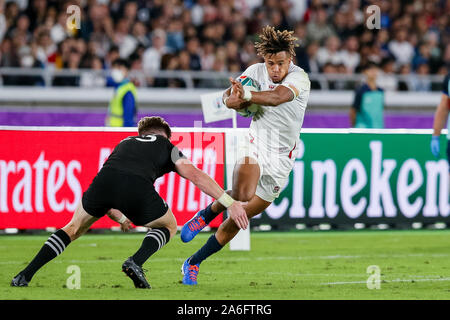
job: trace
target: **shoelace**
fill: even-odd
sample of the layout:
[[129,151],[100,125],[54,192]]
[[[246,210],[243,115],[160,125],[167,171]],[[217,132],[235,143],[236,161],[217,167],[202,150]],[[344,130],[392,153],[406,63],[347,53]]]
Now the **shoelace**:
[[200,216],[197,217],[191,221],[188,226],[189,228],[192,232],[197,231],[203,228],[206,224],[202,217]]
[[138,266],[139,269],[137,270],[141,271],[145,276],[145,274],[148,270]]
[[196,265],[190,265],[188,268],[189,275],[189,279],[195,281],[197,280],[197,276],[199,271],[199,267]]

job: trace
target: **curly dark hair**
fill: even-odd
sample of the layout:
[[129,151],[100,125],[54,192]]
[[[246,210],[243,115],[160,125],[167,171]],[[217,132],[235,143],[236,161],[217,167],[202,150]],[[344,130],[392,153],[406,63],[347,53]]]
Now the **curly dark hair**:
[[297,38],[293,36],[294,31],[282,30],[284,31],[277,30],[271,26],[267,26],[263,28],[261,35],[259,33],[259,41],[255,43],[255,47],[258,55],[263,57],[268,54],[270,55],[275,54],[279,52],[286,51],[292,56],[296,56],[295,50]]
[[138,123],[138,131],[139,135],[143,135],[143,134],[152,132],[154,130],[161,130],[165,132],[169,140],[171,137],[171,129],[169,125],[163,118],[158,116],[154,116],[150,117],[146,116],[146,117],[141,118],[139,122]]

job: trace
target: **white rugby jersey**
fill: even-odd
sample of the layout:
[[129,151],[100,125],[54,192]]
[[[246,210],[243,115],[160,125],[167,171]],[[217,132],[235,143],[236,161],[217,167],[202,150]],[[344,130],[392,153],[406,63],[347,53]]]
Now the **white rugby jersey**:
[[257,63],[250,66],[242,74],[255,80],[261,85],[261,91],[266,91],[273,90],[279,85],[283,85],[289,88],[289,84],[298,89],[299,94],[292,101],[286,102],[277,106],[261,106],[264,112],[261,117],[256,120],[252,119],[249,130],[250,140],[254,139],[258,146],[279,154],[288,154],[299,145],[299,139],[310,91],[310,81],[306,72],[301,68],[295,65],[291,62],[288,73],[280,83],[274,83],[270,78],[265,63]]

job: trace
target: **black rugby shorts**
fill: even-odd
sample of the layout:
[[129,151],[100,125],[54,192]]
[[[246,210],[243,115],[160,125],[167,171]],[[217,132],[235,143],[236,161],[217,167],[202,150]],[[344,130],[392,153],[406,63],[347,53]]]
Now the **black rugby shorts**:
[[152,183],[144,178],[127,172],[111,168],[102,168],[83,195],[82,200],[83,207],[88,214],[99,218],[103,216],[112,208],[119,210],[136,225],[142,226],[163,216],[168,211],[168,206],[156,191]]

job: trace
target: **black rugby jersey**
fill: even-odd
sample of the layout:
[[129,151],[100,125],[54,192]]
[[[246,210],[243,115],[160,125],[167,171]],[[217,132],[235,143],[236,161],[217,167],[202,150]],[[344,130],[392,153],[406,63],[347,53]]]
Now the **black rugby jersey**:
[[161,135],[155,135],[152,134],[144,136],[130,136],[121,141],[115,148],[103,166],[103,168],[113,168],[124,172],[128,172],[142,177],[154,183],[156,179],[167,173],[175,170],[175,162],[179,159],[185,157],[179,149],[171,143],[168,139]]

